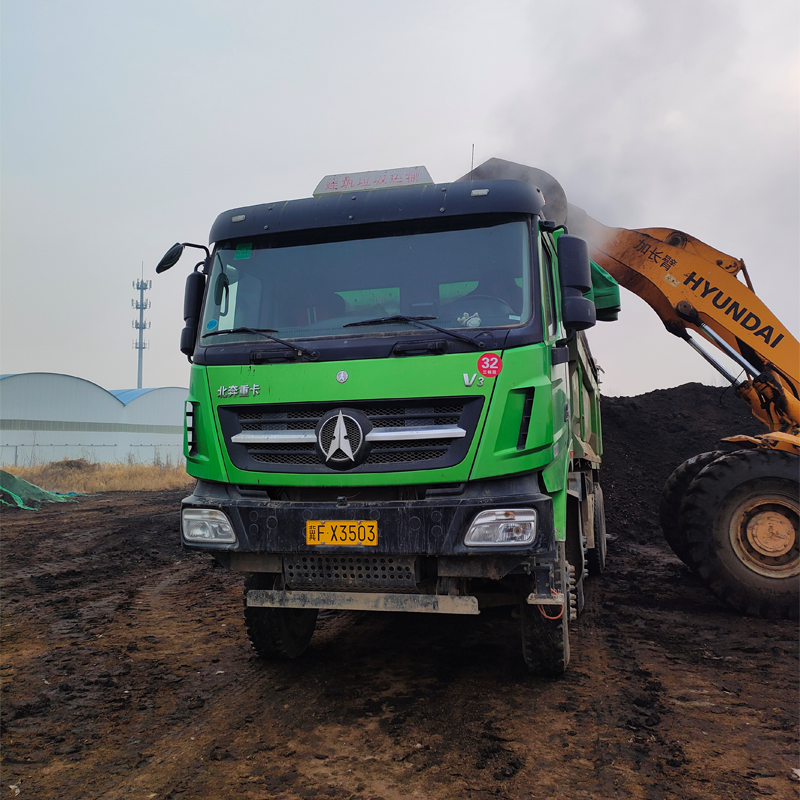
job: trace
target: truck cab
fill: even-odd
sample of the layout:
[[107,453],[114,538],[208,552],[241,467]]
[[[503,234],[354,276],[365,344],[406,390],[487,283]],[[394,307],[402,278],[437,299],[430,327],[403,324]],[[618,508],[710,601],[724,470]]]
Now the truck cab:
[[[186,411],[186,463],[197,487],[182,505],[182,545],[209,552],[225,567],[245,574],[247,629],[252,644],[262,657],[297,658],[311,641],[319,608],[475,615],[488,606],[507,605],[520,609],[523,659],[532,673],[561,675],[569,660],[569,623],[583,607],[583,578],[604,568],[605,541],[599,473],[602,452],[597,371],[583,331],[595,323],[597,287],[613,295],[616,284],[589,261],[587,245],[546,216],[546,198],[532,181],[488,179],[434,184],[423,167],[326,177],[311,198],[237,208],[220,214],[210,230],[208,256],[188,278],[181,347],[192,363]],[[158,266],[160,271],[174,264],[185,246],[176,244]]]

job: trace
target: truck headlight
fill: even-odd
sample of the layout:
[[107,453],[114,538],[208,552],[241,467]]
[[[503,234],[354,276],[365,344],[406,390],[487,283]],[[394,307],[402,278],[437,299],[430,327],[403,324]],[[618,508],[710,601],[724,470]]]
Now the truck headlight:
[[184,539],[188,542],[204,543],[229,544],[237,541],[232,525],[226,515],[221,511],[213,509],[197,508],[183,508],[182,513],[182,529]]
[[473,521],[465,537],[465,544],[469,546],[488,546],[507,545],[514,546],[532,544],[536,534],[536,511],[532,509],[498,509],[479,513]]

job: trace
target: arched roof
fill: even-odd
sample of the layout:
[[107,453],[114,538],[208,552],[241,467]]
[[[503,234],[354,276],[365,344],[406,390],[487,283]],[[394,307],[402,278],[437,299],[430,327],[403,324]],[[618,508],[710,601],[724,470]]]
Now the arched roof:
[[151,387],[153,388],[113,390],[109,390],[111,395],[113,395],[124,404],[127,404],[150,392],[159,391],[166,389],[179,389],[182,391],[188,391],[180,387]]
[[[163,424],[181,424],[184,411],[183,402],[188,390],[181,387],[166,387],[109,391],[86,379],[58,373],[31,373],[3,374],[0,378],[0,416],[4,419],[27,420],[58,420],[108,422],[120,422],[139,416],[137,406],[141,405],[141,413],[163,419]],[[154,418],[153,423],[162,421]]]

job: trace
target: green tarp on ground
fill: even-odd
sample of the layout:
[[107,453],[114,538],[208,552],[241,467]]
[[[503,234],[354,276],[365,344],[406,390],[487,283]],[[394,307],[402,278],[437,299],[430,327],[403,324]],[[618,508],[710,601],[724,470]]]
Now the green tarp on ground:
[[29,510],[37,510],[42,503],[55,502],[67,502],[80,495],[74,492],[62,494],[48,491],[0,469],[0,503]]

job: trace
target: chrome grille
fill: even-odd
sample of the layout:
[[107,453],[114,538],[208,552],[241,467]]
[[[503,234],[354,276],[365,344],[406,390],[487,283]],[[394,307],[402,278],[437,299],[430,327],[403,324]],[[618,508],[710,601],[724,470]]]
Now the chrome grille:
[[[458,435],[387,441],[372,441],[368,459],[354,470],[362,472],[382,472],[396,469],[399,464],[404,469],[427,469],[451,466],[461,461],[469,449],[483,402],[483,396],[443,399],[422,398],[405,400],[353,402],[338,404],[284,404],[249,406],[221,406],[218,411],[233,464],[245,470],[285,472],[328,472],[332,469],[319,459],[313,434],[319,421],[327,412],[341,408],[357,409],[367,416],[375,431],[450,426],[462,429]],[[309,434],[306,441],[284,442],[257,441],[231,442],[234,436],[283,431]]]

